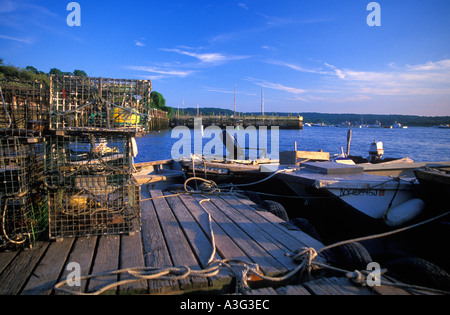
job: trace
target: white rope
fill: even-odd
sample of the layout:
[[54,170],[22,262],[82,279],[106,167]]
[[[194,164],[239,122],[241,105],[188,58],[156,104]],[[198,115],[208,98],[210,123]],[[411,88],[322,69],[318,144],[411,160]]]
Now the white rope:
[[[393,231],[375,235],[352,239],[340,242],[324,247],[318,251],[313,248],[306,247],[298,249],[291,254],[286,254],[298,263],[297,267],[282,276],[274,277],[264,275],[257,264],[247,262],[242,260],[228,259],[213,260],[216,254],[216,246],[211,215],[201,203],[211,202],[211,199],[203,199],[199,203],[208,216],[210,235],[212,246],[212,252],[205,269],[199,270],[191,270],[188,266],[160,268],[154,267],[132,268],[81,277],[75,280],[83,280],[114,275],[127,274],[135,277],[135,279],[125,280],[112,283],[92,293],[84,293],[72,291],[61,287],[68,284],[68,280],[63,281],[54,286],[55,290],[70,294],[85,295],[98,295],[113,288],[126,284],[144,280],[179,280],[184,279],[190,276],[207,278],[217,275],[223,267],[227,268],[233,272],[236,278],[236,291],[244,292],[250,289],[248,282],[249,275],[255,275],[260,278],[272,282],[281,282],[286,280],[299,273],[301,278],[305,269],[309,275],[314,266],[321,267],[343,272],[350,279],[354,279],[356,283],[365,283],[366,279],[359,270],[353,272],[341,269],[314,261],[317,256],[325,251],[345,244],[389,236],[395,234],[432,222],[450,214],[450,211],[438,216],[416,224]],[[220,190],[214,182],[199,178],[190,178],[185,183],[184,187],[187,194],[192,193],[201,193],[201,191],[188,191],[186,184],[190,180],[199,179],[213,186],[211,194]],[[414,290],[420,292],[423,290],[431,292],[437,292],[438,290],[402,284],[402,288]],[[181,195],[179,194],[149,198],[145,200],[150,200],[160,198],[166,198]],[[383,285],[399,286],[399,284],[387,283],[383,283]]]

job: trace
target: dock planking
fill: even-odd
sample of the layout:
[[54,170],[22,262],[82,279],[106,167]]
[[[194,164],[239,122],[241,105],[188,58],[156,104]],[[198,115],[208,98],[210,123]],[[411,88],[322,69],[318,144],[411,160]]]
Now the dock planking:
[[[285,255],[303,247],[313,247],[319,250],[323,245],[299,230],[289,230],[282,220],[268,212],[259,210],[255,204],[236,195],[220,195],[178,194],[174,195],[155,190],[142,189],[141,214],[141,231],[128,235],[111,235],[75,238],[67,238],[59,242],[39,242],[32,250],[0,253],[0,295],[41,295],[62,294],[55,289],[55,285],[73,275],[73,263],[79,265],[80,276],[93,275],[135,267],[152,267],[159,268],[187,266],[193,270],[201,270],[208,267],[210,259],[237,259],[258,265],[264,274],[273,276],[284,274],[297,266]],[[198,293],[235,293],[235,281],[233,273],[225,267],[219,274],[208,278],[192,277],[176,280],[141,280],[111,288],[104,294],[180,294],[193,292]],[[124,273],[82,280],[79,286],[69,288],[75,293],[90,293],[110,284],[133,278],[128,274]],[[301,294],[321,294],[322,291],[306,285],[299,287],[288,287],[282,293]],[[346,291],[332,290],[332,283],[322,283],[322,287],[327,284],[329,292],[340,294]],[[213,236],[217,251],[213,254]],[[267,288],[266,293],[272,290]]]

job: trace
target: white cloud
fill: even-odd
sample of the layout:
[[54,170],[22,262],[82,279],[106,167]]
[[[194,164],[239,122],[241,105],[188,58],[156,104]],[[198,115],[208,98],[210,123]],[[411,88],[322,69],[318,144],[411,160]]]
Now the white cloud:
[[198,53],[184,50],[176,49],[168,49],[162,48],[164,49],[160,49],[160,50],[168,52],[174,52],[183,55],[189,56],[197,59],[206,64],[215,64],[225,62],[227,61],[238,60],[249,58],[248,56],[235,56],[233,55],[229,56],[219,53]]
[[244,3],[238,3],[238,6],[246,10],[249,10],[248,6]]
[[[427,62],[423,64],[401,66],[391,63],[388,66],[389,70],[383,71],[364,71],[345,68],[340,68],[334,65],[324,62],[325,70],[321,68],[309,69],[302,66],[277,60],[266,61],[272,64],[286,67],[299,72],[317,74],[323,81],[336,87],[333,89],[337,92],[336,85],[338,84],[342,95],[352,93],[361,93],[365,95],[434,95],[438,94],[441,95],[450,94],[450,59],[443,59],[445,60]],[[335,77],[339,81],[333,80]]]
[[143,41],[138,40],[134,40],[136,46],[143,47],[147,46],[143,43]]
[[0,39],[4,39],[14,41],[28,44],[32,43],[32,40],[28,38],[20,38],[4,35],[0,35]]
[[147,72],[159,74],[158,78],[167,77],[179,77],[183,78],[191,75],[195,72],[191,71],[170,70],[163,69],[159,69],[154,67],[142,66],[129,66],[125,68],[132,70]]
[[291,87],[283,85],[279,83],[274,83],[258,79],[253,78],[249,77],[251,78],[247,78],[247,80],[252,82],[257,85],[262,87],[287,92],[293,94],[302,94],[308,91],[305,90],[300,88]]

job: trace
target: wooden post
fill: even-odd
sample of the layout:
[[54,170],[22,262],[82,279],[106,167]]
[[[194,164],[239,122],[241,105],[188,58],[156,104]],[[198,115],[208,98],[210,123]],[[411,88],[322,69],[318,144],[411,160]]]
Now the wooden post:
[[347,150],[346,155],[349,156],[350,152],[350,145],[352,137],[352,129],[350,128],[348,129],[347,138]]

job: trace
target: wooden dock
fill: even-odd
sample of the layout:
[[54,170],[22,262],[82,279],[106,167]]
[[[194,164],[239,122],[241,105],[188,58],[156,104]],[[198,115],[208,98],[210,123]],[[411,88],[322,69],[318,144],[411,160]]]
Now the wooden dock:
[[[67,279],[78,270],[81,276],[91,275],[137,267],[158,267],[187,266],[192,270],[201,270],[206,268],[213,252],[212,239],[216,243],[215,259],[240,259],[252,264],[257,264],[264,275],[274,276],[284,274],[298,266],[286,254],[304,247],[323,248],[322,244],[299,230],[289,229],[282,220],[268,212],[261,211],[251,201],[231,195],[209,196],[187,194],[166,196],[160,191],[152,190],[148,193],[143,188],[142,197],[142,227],[140,232],[132,235],[67,238],[59,242],[38,242],[32,250],[0,253],[0,295],[42,295],[61,294],[54,286]],[[180,294],[189,293],[210,294],[217,293],[224,294],[235,293],[236,285],[235,276],[227,267],[218,274],[210,277],[189,277],[177,280],[142,280],[112,288],[104,293],[113,294]],[[251,291],[255,294],[360,294],[370,294],[372,290],[354,285],[347,279],[319,279],[309,284],[272,289],[270,283],[265,283],[262,291]],[[84,280],[69,289],[75,293],[91,293],[116,282],[130,279],[130,274],[108,274],[104,277]],[[261,287],[264,282],[255,280],[250,286]],[[317,261],[324,262],[319,256]],[[210,226],[214,234],[212,238]]]

